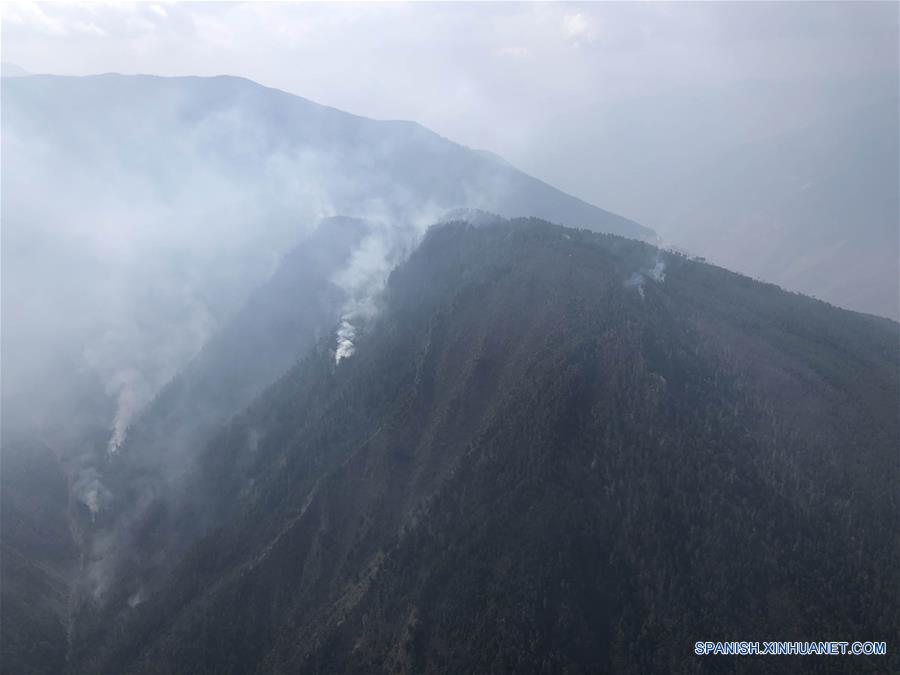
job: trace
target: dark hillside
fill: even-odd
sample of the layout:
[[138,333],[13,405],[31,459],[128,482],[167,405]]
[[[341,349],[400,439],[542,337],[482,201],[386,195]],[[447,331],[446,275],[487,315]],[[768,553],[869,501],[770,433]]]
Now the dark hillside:
[[[797,673],[797,658],[732,659],[693,656],[695,640],[892,639],[900,629],[896,612],[897,552],[898,324],[855,314],[628,240],[528,220],[475,227],[458,222],[434,228],[417,251],[391,276],[384,310],[349,358],[337,364],[324,343],[232,421],[206,448],[195,479],[195,493],[208,496],[215,528],[195,544],[164,586],[104,624],[116,629],[87,631],[72,658],[80,672],[650,672],[751,669]],[[802,669],[886,672],[899,665],[892,657],[804,660]]]
[[55,675],[65,671],[66,663],[70,579],[78,566],[78,550],[68,522],[68,483],[58,456],[43,441],[3,429],[3,451],[0,455],[0,529],[3,533],[0,549],[0,631],[2,635],[3,657],[0,661],[0,673],[14,675],[25,673]]
[[332,276],[346,264],[371,227],[365,221],[338,217],[323,220],[316,230],[287,254],[270,280],[252,294],[246,305],[201,351],[182,372],[162,390],[129,431],[125,443],[110,456],[102,440],[85,460],[81,473],[89,472],[103,489],[95,514],[84,504],[74,504],[74,518],[83,526],[85,566],[78,580],[82,602],[81,624],[90,625],[96,606],[127,606],[155,587],[186,544],[209,526],[208,495],[196,492],[188,480],[200,450],[223,425],[301,358],[311,345],[331,332],[345,298],[342,290],[332,282]]

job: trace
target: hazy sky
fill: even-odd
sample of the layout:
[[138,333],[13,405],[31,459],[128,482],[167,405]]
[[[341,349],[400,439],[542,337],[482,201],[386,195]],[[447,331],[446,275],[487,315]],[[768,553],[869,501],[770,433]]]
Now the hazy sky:
[[554,137],[564,136],[561,146],[571,147],[580,122],[609,100],[653,94],[688,85],[726,84],[751,78],[827,78],[897,68],[898,3],[726,3],[468,4],[126,3],[110,2],[97,4],[10,3],[2,7],[2,58],[33,72],[76,74],[110,72],[174,75],[236,74],[333,106],[370,117],[412,119],[466,145],[493,150],[529,172],[589,198],[548,156]]

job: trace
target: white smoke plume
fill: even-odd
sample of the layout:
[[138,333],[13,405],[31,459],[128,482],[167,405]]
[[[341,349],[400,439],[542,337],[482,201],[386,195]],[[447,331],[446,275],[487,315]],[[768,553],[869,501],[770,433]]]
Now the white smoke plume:
[[666,267],[665,262],[662,258],[661,251],[657,250],[656,260],[654,266],[649,272],[649,276],[653,281],[662,282],[665,280],[665,275]]
[[340,323],[336,337],[335,364],[352,355],[355,350],[355,340],[360,324],[372,318],[378,312],[378,302],[388,276],[401,257],[402,253],[396,249],[394,232],[388,227],[380,224],[375,224],[371,233],[366,236],[352,255],[348,265],[334,276],[332,281],[344,291],[347,299],[342,309]]
[[[282,256],[319,218],[330,213],[329,193],[344,185],[327,155],[272,141],[258,118],[236,105],[195,108],[190,88],[176,88],[146,115],[135,116],[143,125],[138,132],[114,122],[121,113],[101,112],[99,121],[87,113],[53,118],[48,105],[37,113],[12,97],[3,118],[3,158],[15,171],[3,172],[4,351],[16,355],[4,374],[15,385],[4,388],[4,402],[29,413],[28,423],[39,429],[75,426],[60,410],[78,410],[77,402],[48,406],[46,391],[89,393],[98,399],[105,394],[109,408],[107,451],[114,455],[125,441],[129,427],[161,388],[192,359],[212,333],[241,306],[251,290],[267,280]],[[244,174],[234,157],[253,163],[252,177]],[[135,138],[153,138],[154,142],[140,145],[140,161],[135,160]],[[109,129],[109,134],[78,133],[95,125]],[[200,110],[197,119],[181,111]]]
[[340,363],[341,360],[350,356],[354,353],[355,347],[353,343],[356,333],[354,326],[346,318],[342,320],[337,332],[337,345],[335,353],[335,364]]
[[133,609],[145,601],[143,588],[139,590],[132,594],[129,598],[127,602],[128,606]]
[[418,243],[429,226],[438,221],[443,210],[431,204],[420,205],[412,201],[399,207],[387,207],[384,203],[370,204],[365,216],[369,223],[371,230],[351,255],[348,265],[332,277],[332,282],[344,292],[346,299],[341,311],[340,323],[336,332],[335,365],[354,354],[356,348],[356,341],[363,326],[378,314],[381,296],[391,271],[400,264]]
[[108,443],[107,450],[108,454],[116,454],[124,441],[128,427],[135,416],[149,400],[151,393],[144,379],[136,369],[128,368],[123,371],[116,373],[110,381],[107,393],[116,396],[116,409],[112,427],[112,433]]
[[93,522],[112,496],[109,490],[102,484],[97,470],[92,467],[87,467],[79,471],[72,487],[72,493],[78,501],[88,507]]
[[628,278],[624,284],[628,287],[632,287],[636,288],[642,300],[645,298],[644,284],[647,279],[659,283],[665,282],[666,265],[662,255],[662,251],[657,249],[654,265],[651,269],[637,271]]

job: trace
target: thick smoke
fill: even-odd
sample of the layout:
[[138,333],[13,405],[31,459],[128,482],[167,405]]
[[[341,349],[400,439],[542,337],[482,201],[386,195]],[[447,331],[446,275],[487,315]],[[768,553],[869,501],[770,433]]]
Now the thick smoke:
[[337,332],[337,344],[335,352],[335,364],[340,363],[341,360],[350,356],[355,352],[355,346],[353,342],[356,335],[356,331],[349,318],[345,315],[341,322]]
[[92,467],[84,467],[78,471],[77,476],[72,486],[72,493],[78,501],[88,508],[93,521],[111,498],[111,492],[102,484],[98,471]]
[[342,309],[335,353],[335,362],[339,363],[342,359],[351,356],[355,350],[354,342],[359,326],[374,317],[378,310],[378,301],[389,274],[398,261],[401,255],[394,243],[391,228],[383,225],[375,225],[373,232],[366,236],[351,256],[348,266],[337,273],[332,280],[344,293],[347,299]]
[[657,250],[656,262],[649,274],[651,279],[658,282],[661,282],[665,280],[665,273],[666,267],[665,262],[662,258],[661,252]]
[[383,204],[379,204],[379,208],[367,214],[371,230],[352,254],[347,266],[335,274],[332,279],[333,283],[343,291],[346,299],[342,307],[339,326],[336,332],[335,364],[353,355],[359,334],[366,324],[378,314],[380,300],[390,273],[415,247],[429,225],[437,221],[441,210],[432,206],[419,207],[413,203],[404,203],[401,208],[385,209]]
[[[90,419],[67,446],[76,467],[72,496],[98,521],[85,546],[85,574],[95,597],[105,593],[122,559],[136,548],[132,531],[158,499],[174,501],[191,452],[202,451],[173,430],[174,450],[137,457],[148,478],[121,495],[114,468],[128,464],[130,429],[160,390],[195,357],[209,338],[243,306],[249,294],[272,274],[282,256],[326,217],[340,214],[368,221],[370,229],[332,280],[342,293],[334,339],[335,365],[354,354],[379,308],[387,278],[441,214],[457,206],[479,206],[512,215],[543,207],[575,219],[599,215],[505,165],[453,144],[411,123],[367,121],[231,78],[168,80],[106,76],[84,80],[24,78],[34,88],[17,97],[4,86],[3,157],[3,189],[4,424],[9,398],[35,418],[34,427],[72,428],[76,420]],[[60,392],[68,407],[47,404],[47,392]],[[96,402],[88,416],[79,404],[88,398]]]
[[[124,442],[130,425],[161,388],[197,353],[210,335],[240,307],[251,290],[270,276],[282,254],[322,217],[330,214],[331,160],[318,154],[270,146],[263,127],[234,106],[221,110],[198,111],[186,92],[173,87],[168,99],[155,101],[153,115],[132,117],[139,128],[124,128],[115,113],[79,116],[94,105],[77,100],[78,93],[90,94],[90,86],[71,91],[73,114],[60,120],[49,109],[19,108],[19,99],[8,95],[4,83],[3,151],[4,405],[29,411],[38,429],[69,426],[58,408],[45,405],[46,391],[74,389],[73,382],[87,372],[99,385],[92,397],[107,397],[112,407],[107,447],[113,454]],[[238,157],[254,165],[253,176],[242,174]]]
[[109,441],[107,451],[111,453],[117,452],[124,441],[129,424],[135,415],[150,398],[150,389],[136,369],[130,368],[121,373],[111,382],[113,389],[107,389],[107,394],[116,394],[116,410],[113,422],[112,436]]

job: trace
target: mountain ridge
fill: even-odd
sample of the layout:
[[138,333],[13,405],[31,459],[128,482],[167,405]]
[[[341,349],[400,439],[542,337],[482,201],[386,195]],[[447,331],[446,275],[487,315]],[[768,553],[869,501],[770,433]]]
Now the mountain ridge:
[[[890,530],[896,520],[892,444],[897,432],[896,323],[855,314],[625,239],[524,220],[473,227],[457,222],[436,227],[389,281],[387,306],[349,358],[337,364],[322,344],[229,424],[206,450],[198,490],[215,495],[222,524],[196,543],[166,588],[118,616],[119,637],[88,632],[75,656],[82,669],[124,672],[295,671],[311,672],[608,669],[641,672],[698,667],[690,648],[697,634],[775,632],[786,639],[824,630],[858,634],[891,625],[879,602],[892,582]],[[716,590],[703,617],[689,610],[707,585]],[[771,661],[774,672],[791,672],[791,661]],[[662,255],[665,278],[648,275]],[[665,607],[639,588],[663,591]],[[645,273],[641,294],[628,280]],[[734,624],[735,601],[743,607],[743,619]],[[723,555],[740,573],[722,567]]]
[[[277,88],[265,86],[247,78],[232,75],[194,76],[122,75],[115,72],[97,75],[75,76],[49,75],[32,75],[24,85],[19,82],[3,83],[9,88],[16,86],[34,89],[40,87],[40,82],[55,82],[70,87],[79,83],[91,83],[110,82],[116,85],[132,82],[143,82],[175,88],[186,84],[195,84],[206,87],[212,83],[224,83],[230,90],[218,90],[217,95],[227,97],[243,90],[257,92],[280,99],[290,105],[299,105],[320,114],[325,113],[369,127],[400,128],[414,131],[416,136],[423,136],[430,141],[448,144],[454,148],[481,157],[527,178],[536,186],[551,189],[552,194],[564,196],[583,210],[585,206],[598,215],[582,219],[587,221],[596,220],[599,227],[603,218],[608,221],[607,228],[618,233],[629,232],[636,236],[653,236],[653,231],[630,220],[602,210],[578,198],[567,195],[538,179],[528,176],[494,153],[473,149],[446,138],[416,122],[407,120],[379,120],[344,111]],[[509,213],[506,209],[499,209],[501,215],[519,216],[524,214]],[[466,205],[461,203],[450,204],[445,207],[450,208]]]

